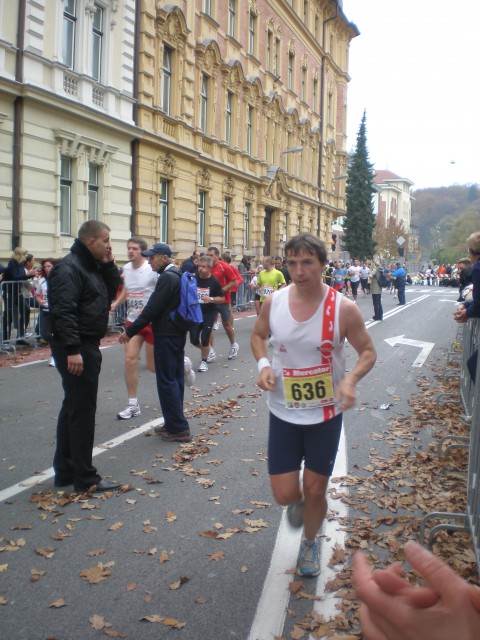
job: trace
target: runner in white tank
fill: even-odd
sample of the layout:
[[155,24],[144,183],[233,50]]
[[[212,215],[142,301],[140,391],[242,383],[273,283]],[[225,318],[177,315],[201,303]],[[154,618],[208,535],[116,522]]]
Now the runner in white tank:
[[[251,336],[252,351],[258,362],[259,375],[258,386],[267,392],[270,415],[268,462],[272,490],[277,503],[287,507],[287,516],[293,526],[305,526],[297,568],[298,573],[305,576],[319,575],[320,565],[316,536],[327,513],[326,492],[335,461],[342,424],[342,411],[354,406],[356,384],[375,364],[376,352],[358,307],[322,282],[322,274],[327,263],[326,248],[319,239],[309,233],[301,233],[287,242],[285,251],[292,284],[268,297],[263,304]],[[346,376],[343,347],[346,338],[358,354],[358,360]],[[270,333],[274,347],[273,362],[269,363],[267,341]],[[300,470],[304,461],[303,483],[300,485]]]
[[[156,286],[158,275],[151,267],[148,261],[140,253],[148,249],[146,241],[138,237],[131,237],[127,244],[127,251],[130,262],[126,263],[123,269],[124,289],[113,303],[110,310],[115,311],[121,305],[126,302],[127,309],[126,316],[126,325],[132,324],[140,314]],[[138,362],[141,349],[145,341],[146,362],[148,370],[155,372],[153,352],[153,334],[150,324],[125,344],[125,380],[128,397],[128,406],[116,415],[120,419],[129,419],[140,415],[141,411],[137,395],[139,377],[138,370]]]

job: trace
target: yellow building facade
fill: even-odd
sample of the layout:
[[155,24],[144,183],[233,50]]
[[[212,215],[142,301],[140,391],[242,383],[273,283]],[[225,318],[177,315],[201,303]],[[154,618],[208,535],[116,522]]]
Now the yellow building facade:
[[134,147],[134,208],[132,229],[150,242],[161,241],[170,243],[181,258],[212,245],[239,257],[243,255],[256,256],[282,254],[285,240],[300,231],[309,231],[329,242],[332,222],[345,211],[344,183],[333,178],[346,172],[346,119],[349,43],[359,32],[344,16],[340,4],[331,0],[186,0],[175,5],[163,0],[142,0],[138,26],[138,83],[136,123],[141,133]]

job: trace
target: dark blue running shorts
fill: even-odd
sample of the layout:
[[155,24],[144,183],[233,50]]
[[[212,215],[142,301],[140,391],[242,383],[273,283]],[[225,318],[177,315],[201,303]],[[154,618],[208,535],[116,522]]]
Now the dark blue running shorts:
[[301,468],[301,461],[305,459],[305,467],[314,472],[328,477],[332,475],[342,428],[342,413],[325,422],[309,425],[297,425],[283,420],[270,413],[268,452],[268,468],[270,476],[297,471]]

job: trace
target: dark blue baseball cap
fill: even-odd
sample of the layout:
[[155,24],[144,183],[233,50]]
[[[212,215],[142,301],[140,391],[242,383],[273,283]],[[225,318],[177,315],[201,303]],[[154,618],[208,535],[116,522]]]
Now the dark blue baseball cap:
[[172,253],[170,246],[168,244],[160,243],[155,243],[151,249],[141,252],[143,257],[150,257],[156,254],[167,255],[165,256],[171,257]]

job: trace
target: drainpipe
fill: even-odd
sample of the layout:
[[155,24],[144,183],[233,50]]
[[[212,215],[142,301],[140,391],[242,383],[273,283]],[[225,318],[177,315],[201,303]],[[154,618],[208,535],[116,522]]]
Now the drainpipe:
[[[133,95],[132,116],[135,126],[138,126],[138,115],[139,71],[139,54],[141,30],[140,31],[141,11],[141,2],[137,1],[135,4],[135,25],[134,48],[133,81]],[[132,184],[130,201],[131,203],[131,211],[130,230],[132,235],[135,235],[137,231],[137,220],[136,203],[138,180],[138,169],[137,164],[138,160],[139,142],[138,138],[134,138],[131,143],[131,178]]]
[[[21,174],[21,137],[23,120],[24,102],[23,96],[18,95],[14,102],[13,133],[13,154],[12,165],[13,169],[12,192],[12,250],[20,245],[21,202],[20,196],[22,175]],[[26,0],[20,0],[18,19],[15,81],[20,84],[23,84],[24,78],[24,52],[26,9]]]
[[335,0],[335,15],[323,21],[322,26],[322,46],[324,54],[322,59],[321,70],[320,106],[321,126],[321,136],[319,152],[318,182],[319,192],[319,199],[322,200],[322,175],[323,151],[325,127],[324,116],[325,90],[325,65],[326,43],[326,26],[330,21],[335,20],[338,16],[338,0]]

